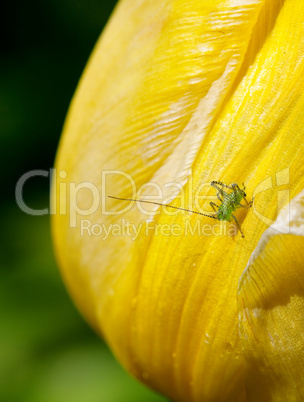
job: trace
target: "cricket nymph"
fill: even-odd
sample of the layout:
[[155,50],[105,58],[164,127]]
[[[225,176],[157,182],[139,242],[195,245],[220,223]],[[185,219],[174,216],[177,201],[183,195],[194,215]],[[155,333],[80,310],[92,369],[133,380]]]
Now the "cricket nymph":
[[[223,198],[222,203],[218,208],[217,215],[219,220],[223,220],[230,221],[232,217],[232,213],[238,209],[243,198],[247,201],[245,197],[246,197],[246,194],[244,190],[240,189],[238,185],[234,183],[229,186],[233,189],[233,193],[227,194],[227,193],[223,195],[220,193],[221,194]],[[219,189],[213,184],[219,183],[221,182],[212,182],[211,185],[216,188]],[[250,205],[250,203],[247,204]]]
[[[232,217],[235,221],[241,233],[242,237],[245,237],[236,218],[233,214],[233,212],[242,207],[248,209],[252,207],[253,201],[248,202],[246,198],[245,187],[244,182],[242,190],[237,183],[233,183],[229,186],[219,181],[212,181],[211,184],[217,191],[217,197],[222,202],[220,206],[212,202],[209,203],[214,210],[216,219],[223,221],[230,221]],[[241,204],[241,202],[244,198],[246,205]],[[232,191],[229,194],[224,188]]]
[[[217,190],[217,197],[220,201],[222,205],[218,205],[213,202],[210,202],[210,205],[213,209],[215,213],[210,214],[206,214],[201,212],[195,211],[188,209],[160,203],[152,201],[128,198],[124,198],[109,196],[108,197],[113,199],[129,201],[137,201],[150,204],[158,205],[193,213],[222,221],[229,221],[233,218],[242,236],[245,237],[238,222],[236,218],[233,214],[236,210],[242,207],[248,209],[252,207],[254,198],[249,203],[246,198],[245,187],[244,182],[242,190],[237,183],[232,183],[231,185],[227,185],[219,181],[213,181],[209,184]],[[246,205],[241,204],[241,200],[245,200]],[[231,191],[228,194],[227,189]]]

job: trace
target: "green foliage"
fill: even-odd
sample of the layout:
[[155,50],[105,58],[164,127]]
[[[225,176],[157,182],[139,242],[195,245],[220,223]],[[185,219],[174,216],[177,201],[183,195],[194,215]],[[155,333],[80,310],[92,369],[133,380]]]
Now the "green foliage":
[[0,402],[117,402],[151,402],[164,401],[164,399],[150,391],[129,376],[115,360],[103,341],[93,333],[77,312],[65,290],[54,260],[51,242],[48,217],[31,217],[23,214],[10,206],[8,217],[2,222],[1,241],[3,246],[1,259],[0,304],[1,327],[0,336]]
[[[2,169],[1,189],[0,262],[0,402],[148,402],[164,400],[128,376],[115,360],[102,340],[95,335],[74,308],[60,278],[53,254],[50,235],[49,217],[27,216],[16,207],[14,196],[15,184],[21,175],[32,169],[43,169],[47,171],[52,167],[64,119],[71,99],[88,58],[117,0],[47,0],[42,2],[17,0],[12,2],[4,2],[1,9],[2,21],[0,28],[2,40],[0,74],[0,102],[1,114],[0,141]],[[32,208],[47,208],[49,180],[45,178],[34,178],[25,183],[24,200]]]

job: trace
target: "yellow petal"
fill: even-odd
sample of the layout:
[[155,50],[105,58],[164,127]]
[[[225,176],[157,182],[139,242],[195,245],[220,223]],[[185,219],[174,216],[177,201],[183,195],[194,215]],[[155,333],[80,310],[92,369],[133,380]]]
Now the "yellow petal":
[[249,400],[265,402],[294,401],[300,401],[304,399],[304,382],[303,378],[304,366],[304,239],[304,190],[279,214],[274,226],[278,229],[271,227],[265,231],[240,281],[238,297],[240,316],[240,332],[246,360],[247,374],[246,378]]
[[[57,181],[53,195],[53,209],[58,206],[53,221],[56,250],[65,281],[78,307],[97,330],[102,332],[118,358],[139,379],[173,399],[181,401],[246,401],[246,369],[238,323],[237,284],[251,254],[270,221],[274,219],[284,200],[277,201],[277,186],[288,186],[292,198],[304,188],[303,142],[304,120],[304,5],[302,0],[270,1],[254,0],[198,1],[129,1],[125,0],[120,3],[107,28],[97,45],[82,79],[70,109],[56,161]],[[116,170],[132,176],[136,188],[150,182],[158,185],[162,193],[158,201],[176,197],[172,205],[193,206],[193,193],[215,196],[214,189],[201,185],[213,181],[246,183],[250,198],[255,191],[255,210],[236,212],[246,238],[223,235],[230,223],[219,225],[209,218],[184,213],[166,214],[155,207],[148,216],[135,207],[121,215],[107,215],[104,210],[91,208],[93,195],[100,194],[102,207],[115,212],[125,207],[126,203],[106,199],[107,195],[129,198],[134,194],[126,176],[108,172]],[[136,239],[118,230],[127,222],[141,229]],[[178,235],[150,230],[152,224],[181,228]],[[206,229],[209,224],[209,234],[186,231],[187,223],[193,227],[197,222]],[[90,189],[78,189],[76,210],[73,183],[79,184],[90,182]],[[156,195],[156,189],[151,185],[143,189],[141,195]],[[200,206],[210,212],[208,200],[201,200]],[[66,198],[62,190],[65,184],[69,187]],[[80,230],[85,219],[90,227]],[[210,235],[214,230],[222,231],[220,235]]]

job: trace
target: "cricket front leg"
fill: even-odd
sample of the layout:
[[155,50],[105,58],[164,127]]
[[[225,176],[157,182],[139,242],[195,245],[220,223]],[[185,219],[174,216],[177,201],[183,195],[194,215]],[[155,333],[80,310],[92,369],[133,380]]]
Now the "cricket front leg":
[[216,213],[216,215],[218,211],[215,209],[216,208],[214,207],[219,208],[219,206],[213,202],[210,202],[210,204],[213,209]]
[[239,205],[238,203],[238,207],[242,207],[246,209],[250,209],[252,205],[253,204],[251,204],[246,201],[248,205],[244,205],[240,203]]

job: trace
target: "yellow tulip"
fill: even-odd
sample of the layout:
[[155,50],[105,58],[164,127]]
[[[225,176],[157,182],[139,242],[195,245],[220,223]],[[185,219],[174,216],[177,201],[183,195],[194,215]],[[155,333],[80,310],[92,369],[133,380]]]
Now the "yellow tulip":
[[[121,0],[95,48],[70,107],[57,157],[52,203],[54,241],[59,264],[66,284],[75,302],[85,317],[106,340],[117,357],[130,373],[152,388],[176,401],[266,401],[304,401],[304,395],[304,219],[304,140],[304,0]],[[209,184],[215,179],[228,184],[245,182],[249,200],[255,195],[254,206],[251,210],[240,209],[235,213],[246,237],[228,232],[234,225],[194,214],[153,205],[133,204],[108,198],[108,195],[125,198],[149,198],[175,206],[201,208],[207,213],[213,212],[206,198],[195,203],[198,194],[210,197],[217,193]]]

